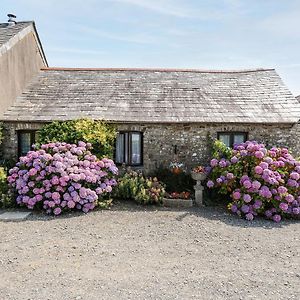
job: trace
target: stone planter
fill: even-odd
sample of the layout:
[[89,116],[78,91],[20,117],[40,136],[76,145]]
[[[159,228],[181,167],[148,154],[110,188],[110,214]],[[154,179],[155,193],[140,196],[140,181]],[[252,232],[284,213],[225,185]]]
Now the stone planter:
[[192,207],[193,205],[193,200],[191,199],[177,199],[163,198],[163,205],[167,207]]
[[205,179],[206,178],[206,174],[204,173],[199,173],[191,172],[191,175],[193,179],[197,181],[201,181]]
[[195,202],[197,206],[203,206],[203,192],[204,188],[201,183],[202,180],[205,180],[206,176],[206,174],[204,173],[196,173],[192,172],[191,175],[193,179],[197,181],[196,185],[194,186],[195,194]]

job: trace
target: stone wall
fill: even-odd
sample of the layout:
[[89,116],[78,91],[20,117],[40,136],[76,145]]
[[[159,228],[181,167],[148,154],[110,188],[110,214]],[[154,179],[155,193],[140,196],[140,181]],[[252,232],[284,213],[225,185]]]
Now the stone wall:
[[[118,124],[117,126],[119,131],[139,131],[143,132],[144,140],[144,171],[150,172],[161,166],[168,166],[170,162],[176,158],[180,161],[184,162],[188,170],[198,164],[206,164],[210,156],[210,141],[217,138],[217,132],[228,131],[241,131],[248,132],[248,138],[251,140],[257,140],[265,143],[268,147],[275,146],[288,146],[295,156],[300,156],[300,124],[292,126],[288,125],[255,125],[237,124],[231,125],[219,124]],[[25,123],[7,122],[5,125],[5,139],[3,144],[4,158],[17,158],[17,130],[39,129],[42,125],[41,123]],[[175,155],[175,146],[177,149],[177,155]]]
[[[300,125],[296,125],[292,126],[288,125],[255,125],[237,124],[231,125],[219,124],[187,124],[151,125],[147,124],[145,125],[125,125],[119,126],[119,130],[136,130],[144,132],[144,170],[148,172],[156,169],[161,166],[168,166],[172,160],[177,159],[185,163],[187,170],[198,164],[207,164],[209,160],[211,151],[211,141],[217,138],[217,133],[224,131],[237,131],[248,132],[248,140],[256,140],[265,143],[268,147],[277,146],[288,146],[295,156],[300,156]],[[175,155],[175,146],[177,149],[177,155]]]
[[38,123],[21,123],[11,122],[8,122],[4,123],[4,138],[3,142],[1,146],[1,151],[0,153],[3,153],[3,157],[4,158],[0,157],[0,160],[5,159],[11,159],[16,160],[18,155],[18,136],[17,134],[18,130],[38,130],[44,124]]

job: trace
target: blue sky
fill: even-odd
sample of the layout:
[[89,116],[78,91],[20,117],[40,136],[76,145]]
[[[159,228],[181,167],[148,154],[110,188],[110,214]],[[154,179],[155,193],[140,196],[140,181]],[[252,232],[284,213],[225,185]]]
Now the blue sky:
[[266,67],[274,67],[294,94],[300,94],[300,0],[150,0],[32,0],[1,0],[1,22],[7,22],[6,14],[10,12],[17,15],[17,20],[35,20],[40,37],[50,66],[77,67],[150,67],[216,69],[236,69]]

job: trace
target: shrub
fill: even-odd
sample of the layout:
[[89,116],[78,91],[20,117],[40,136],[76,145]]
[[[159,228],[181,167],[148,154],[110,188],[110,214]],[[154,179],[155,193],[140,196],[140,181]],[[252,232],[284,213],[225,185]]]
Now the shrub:
[[4,137],[3,134],[3,124],[4,123],[0,122],[0,144],[1,146]]
[[2,167],[0,167],[0,193],[4,193],[8,191],[7,178],[5,169]]
[[264,215],[268,218],[272,219],[276,222],[280,221],[282,216],[295,216],[300,214],[300,161],[295,160],[286,148],[273,148],[269,150],[262,144],[252,141],[248,141],[242,144],[234,146],[234,149],[226,148],[223,152],[224,146],[217,143],[217,147],[220,151],[215,152],[215,157],[210,162],[211,170],[207,184],[208,188],[216,188],[218,192],[229,196],[231,201],[228,207],[232,212],[251,220],[258,215]]
[[141,173],[133,172],[135,171],[131,171],[126,173],[118,179],[118,185],[116,189],[116,195],[115,193],[116,198],[124,200],[133,200],[140,204],[161,204],[165,193],[164,187],[162,183],[157,180],[157,178],[153,178],[149,177],[149,178],[144,177]]
[[87,212],[93,209],[97,204],[103,207],[103,197],[111,192],[116,183],[114,176],[119,171],[111,159],[104,159],[100,160],[89,151],[91,145],[80,141],[78,145],[56,142],[58,143],[43,144],[39,150],[31,151],[25,156],[21,158],[14,168],[9,171],[8,182],[17,194],[16,200],[18,204],[27,206],[30,209],[36,208],[46,210],[47,213],[54,213],[56,216],[66,210],[80,210]]
[[39,130],[38,134],[38,138],[37,142],[40,144],[45,144],[53,142],[65,142],[71,144],[76,144],[80,141],[83,141],[87,143],[91,143],[93,147],[92,152],[94,154],[99,158],[108,157],[112,158],[115,139],[117,133],[115,127],[102,121],[93,120],[89,119],[78,119],[80,120],[60,121],[56,121],[45,125]]
[[167,168],[161,168],[152,174],[152,176],[157,178],[158,180],[163,182],[166,186],[166,190],[168,193],[177,192],[179,193],[187,191],[191,193],[194,191],[193,187],[195,183],[193,179],[191,178],[190,174],[184,173],[186,172],[175,173],[171,170]]
[[6,170],[2,167],[0,167],[0,207],[3,208],[13,207],[15,203],[15,202],[13,199],[12,195],[9,190],[9,187],[7,181],[7,175]]

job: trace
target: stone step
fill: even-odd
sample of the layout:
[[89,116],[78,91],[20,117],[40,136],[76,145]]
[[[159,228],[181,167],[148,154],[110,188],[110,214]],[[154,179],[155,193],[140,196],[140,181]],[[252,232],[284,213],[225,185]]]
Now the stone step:
[[25,211],[8,211],[0,214],[0,221],[20,221],[25,220],[28,216],[32,214],[32,213],[30,210],[29,212]]

